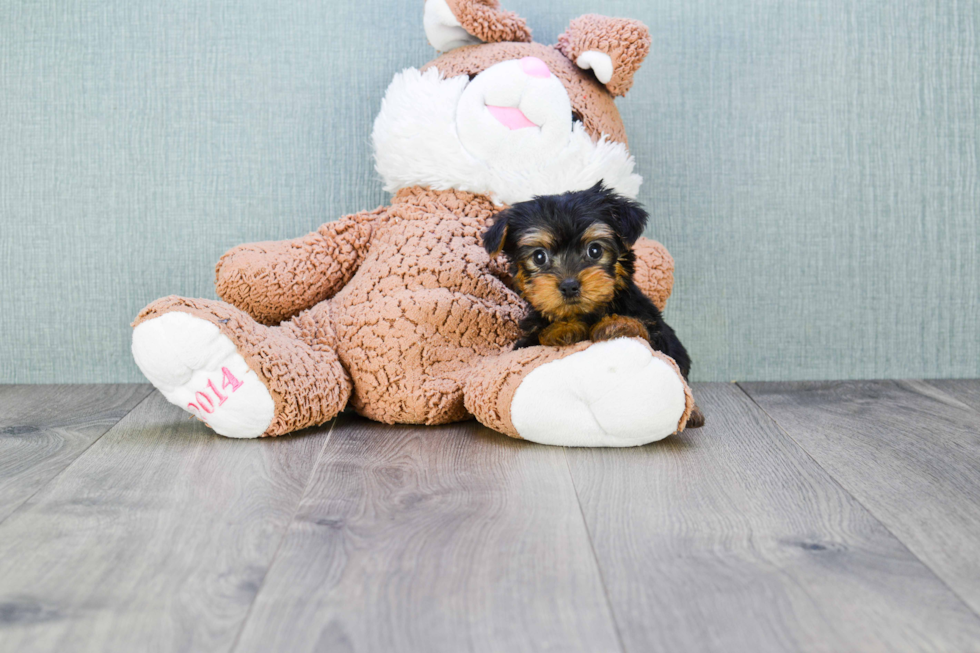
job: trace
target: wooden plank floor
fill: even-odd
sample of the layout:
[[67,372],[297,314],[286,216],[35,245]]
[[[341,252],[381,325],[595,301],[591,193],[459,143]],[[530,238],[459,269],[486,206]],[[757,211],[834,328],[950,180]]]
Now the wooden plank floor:
[[442,427],[387,427],[350,415],[290,437],[244,441],[219,438],[145,386],[0,386],[0,653],[43,651],[622,651],[980,651],[980,384],[976,380],[696,385],[709,425],[646,447],[621,450],[560,449],[510,440],[472,422]]
[[833,476],[975,610],[980,614],[980,412],[927,382],[870,382],[751,384],[746,387],[762,408],[780,424],[789,436]]

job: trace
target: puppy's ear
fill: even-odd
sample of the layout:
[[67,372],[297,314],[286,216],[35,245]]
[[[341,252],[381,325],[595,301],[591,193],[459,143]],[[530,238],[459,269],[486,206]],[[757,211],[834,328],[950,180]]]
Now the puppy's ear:
[[497,256],[503,249],[505,245],[508,228],[508,222],[510,215],[510,210],[503,210],[495,215],[493,224],[483,233],[483,241],[484,247],[491,257]]
[[617,230],[625,242],[631,245],[642,235],[648,220],[648,213],[636,202],[606,189],[606,204],[613,216]]

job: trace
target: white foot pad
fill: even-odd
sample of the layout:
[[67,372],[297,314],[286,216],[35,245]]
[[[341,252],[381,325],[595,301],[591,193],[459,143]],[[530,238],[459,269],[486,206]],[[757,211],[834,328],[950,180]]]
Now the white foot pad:
[[142,323],[134,329],[132,347],[134,359],[145,376],[169,401],[200,418],[220,435],[237,438],[253,438],[262,435],[268,428],[274,416],[274,402],[266,386],[248,366],[232,341],[210,322],[183,312],[170,312]]
[[522,438],[539,443],[562,446],[594,446],[613,447],[636,446],[662,439],[675,432],[686,407],[686,398],[682,378],[668,363],[656,357],[638,341],[621,338],[594,344],[582,351],[543,365],[529,373],[517,389],[511,405],[511,420]]

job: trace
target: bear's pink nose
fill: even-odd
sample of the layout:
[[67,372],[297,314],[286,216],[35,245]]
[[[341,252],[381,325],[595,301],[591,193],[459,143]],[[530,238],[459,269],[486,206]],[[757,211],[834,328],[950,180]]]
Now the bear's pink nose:
[[551,73],[546,63],[537,57],[529,56],[521,59],[520,61],[523,71],[531,77],[548,78]]

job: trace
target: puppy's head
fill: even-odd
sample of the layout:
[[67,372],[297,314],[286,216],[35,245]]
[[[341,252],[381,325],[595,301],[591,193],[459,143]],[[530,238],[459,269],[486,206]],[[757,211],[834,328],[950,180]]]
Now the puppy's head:
[[646,226],[647,214],[638,204],[607,189],[600,183],[587,190],[538,197],[516,204],[495,215],[494,224],[484,233],[484,245],[489,254],[506,253],[512,263],[516,288],[532,306],[550,320],[568,320],[595,313],[609,303],[617,290],[623,287],[632,274],[634,257],[631,247]]

